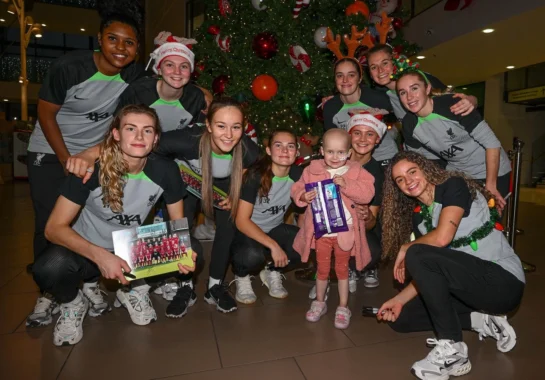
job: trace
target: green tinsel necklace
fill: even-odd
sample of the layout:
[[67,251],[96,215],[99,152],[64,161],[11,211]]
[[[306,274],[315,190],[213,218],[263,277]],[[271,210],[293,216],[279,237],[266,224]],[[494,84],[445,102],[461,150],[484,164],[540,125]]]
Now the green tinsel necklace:
[[[503,226],[498,221],[500,218],[498,211],[494,206],[493,200],[489,205],[490,219],[477,229],[472,232],[471,234],[454,239],[450,244],[448,248],[458,248],[469,245],[474,251],[478,251],[478,246],[477,241],[483,239],[491,233],[495,229],[503,232]],[[424,225],[428,233],[436,229],[433,227],[431,211],[433,208],[433,204],[429,207],[422,203],[414,208],[414,212],[422,214]],[[490,207],[491,203],[493,207]]]

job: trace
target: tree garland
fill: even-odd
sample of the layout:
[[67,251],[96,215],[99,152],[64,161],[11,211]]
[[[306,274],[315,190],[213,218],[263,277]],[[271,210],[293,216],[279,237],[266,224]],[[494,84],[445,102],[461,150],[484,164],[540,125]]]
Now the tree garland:
[[[494,206],[494,202],[489,202],[490,220],[486,222],[480,227],[467,236],[463,236],[453,240],[449,245],[449,248],[459,248],[469,245],[474,251],[478,251],[478,246],[477,241],[485,238],[495,229],[502,231],[503,227],[498,221],[500,218],[498,211]],[[421,203],[420,205],[416,207],[414,211],[421,214],[423,218],[424,225],[428,233],[434,230],[432,219],[431,210],[433,208],[433,204],[429,207]]]

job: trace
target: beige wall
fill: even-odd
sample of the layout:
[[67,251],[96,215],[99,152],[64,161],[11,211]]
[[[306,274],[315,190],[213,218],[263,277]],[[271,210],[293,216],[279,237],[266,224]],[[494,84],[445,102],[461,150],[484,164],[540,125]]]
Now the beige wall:
[[162,31],[170,31],[175,35],[181,37],[185,37],[185,14],[186,0],[146,0],[146,49],[145,47],[146,56],[145,60],[146,64],[150,54],[154,49],[153,39]]
[[506,151],[511,150],[512,146],[513,137],[517,136],[520,139],[525,142],[523,153],[523,162],[521,178],[523,184],[527,184],[530,182],[532,149],[532,143],[545,134],[545,111],[533,112],[526,112],[526,106],[510,104],[505,103],[503,99],[504,85],[504,74],[499,74],[490,78],[486,82],[485,105],[485,118],[498,137]]

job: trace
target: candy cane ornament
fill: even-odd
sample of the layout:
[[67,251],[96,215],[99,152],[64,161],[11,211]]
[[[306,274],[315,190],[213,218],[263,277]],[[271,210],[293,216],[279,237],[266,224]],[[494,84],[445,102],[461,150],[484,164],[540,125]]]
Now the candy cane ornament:
[[294,45],[289,47],[289,53],[291,62],[297,70],[303,73],[307,71],[311,66],[311,61],[310,57],[306,51],[302,47],[298,45]]
[[221,50],[225,52],[229,52],[230,48],[230,36],[222,37],[221,36],[219,33],[217,36],[216,34],[215,41],[216,43]]
[[296,4],[292,11],[293,17],[294,19],[299,17],[299,14],[304,5],[304,7],[307,7],[309,5],[310,1],[311,0],[296,0]]

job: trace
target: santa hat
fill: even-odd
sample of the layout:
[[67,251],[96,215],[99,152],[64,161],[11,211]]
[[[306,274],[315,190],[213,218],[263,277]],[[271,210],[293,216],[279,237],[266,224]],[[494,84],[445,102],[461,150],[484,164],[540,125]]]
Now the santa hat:
[[380,114],[374,115],[365,111],[364,113],[356,114],[351,117],[348,124],[348,132],[351,133],[351,129],[356,126],[364,126],[373,129],[378,135],[381,139],[385,133],[387,129],[386,124],[381,121],[383,115]]
[[152,67],[154,72],[158,74],[158,70],[164,58],[171,56],[179,56],[185,58],[189,61],[191,72],[194,72],[194,60],[195,56],[193,52],[191,51],[190,46],[197,43],[197,40],[182,38],[174,36],[169,32],[163,31],[153,40],[156,48],[150,55],[150,60],[146,68],[148,68],[152,60],[156,61]]

